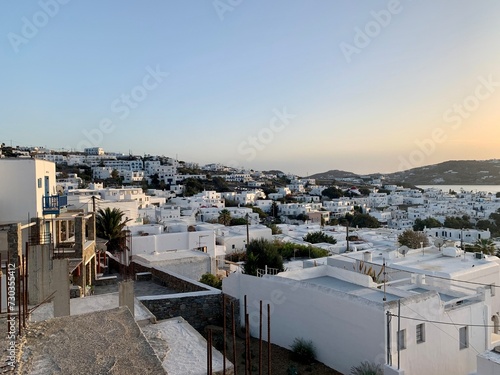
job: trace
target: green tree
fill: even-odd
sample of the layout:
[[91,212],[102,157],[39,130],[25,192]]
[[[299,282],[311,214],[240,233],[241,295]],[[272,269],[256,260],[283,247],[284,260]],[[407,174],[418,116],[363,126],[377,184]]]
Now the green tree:
[[368,196],[371,192],[372,191],[368,188],[364,187],[361,187],[358,189],[360,193],[364,196]]
[[490,239],[479,239],[471,246],[466,246],[466,250],[468,251],[477,252],[481,252],[488,255],[494,255],[497,251],[497,249],[494,242]]
[[191,178],[187,178],[187,179],[183,181],[184,187],[184,196],[191,196],[201,192],[204,190],[203,184],[199,179]]
[[204,273],[199,281],[202,283],[218,289],[222,289],[222,280],[210,273]]
[[226,210],[228,209],[222,209],[218,217],[218,222],[223,225],[228,226],[231,224],[231,216],[230,211]]
[[303,237],[303,240],[310,243],[325,243],[336,244],[337,240],[333,237],[328,235],[323,232],[319,231],[315,231],[317,232],[311,232],[307,234],[307,235]]
[[244,218],[232,218],[231,217],[229,226],[245,225],[247,224],[247,220]]
[[278,205],[274,200],[271,205],[270,214],[272,216],[275,218],[278,217],[279,213],[279,209]]
[[[378,228],[380,227],[380,223],[377,219],[373,217],[368,214],[363,214],[355,212],[354,216],[352,217],[352,221],[349,223],[353,226],[357,226],[361,228]],[[347,214],[346,217],[347,219]]]
[[266,265],[270,268],[278,269],[280,272],[284,270],[283,263],[283,258],[279,253],[276,246],[273,242],[272,242],[262,238],[251,240],[247,247],[247,260],[244,267],[244,273],[256,276],[257,274],[257,269],[264,269]]
[[466,215],[461,216],[463,217],[457,217],[459,216],[453,217],[446,217],[444,223],[444,227],[457,229],[466,228],[472,228],[473,226],[471,222],[470,223],[470,218]]
[[334,186],[332,186],[322,191],[322,195],[327,197],[331,199],[334,199],[339,198],[344,196],[344,194],[342,190]]
[[268,215],[259,207],[257,207],[251,206],[252,210],[254,213],[258,213],[260,219],[263,219],[267,217]]
[[125,247],[125,234],[124,229],[126,225],[132,219],[124,219],[124,212],[117,208],[108,208],[98,210],[96,216],[96,232],[98,237],[108,240],[107,245],[107,250],[111,252],[122,251]]
[[272,224],[267,225],[272,231],[272,235],[278,234],[282,234],[282,232],[280,228],[278,227],[277,226],[275,223],[270,223]]
[[302,214],[302,213],[296,216],[296,218],[297,220],[304,221],[304,222],[308,220],[309,220],[309,216],[306,214]]
[[226,181],[226,180],[221,177],[213,177],[212,180],[213,186],[214,184],[214,189],[219,192],[230,192],[231,190],[228,185]]
[[430,217],[431,218],[421,219],[417,218],[414,223],[413,228],[414,231],[422,231],[425,227],[429,228],[442,227],[443,225],[441,222],[434,218]]
[[428,238],[424,232],[418,232],[408,229],[398,236],[398,241],[402,246],[406,246],[412,249],[416,249],[421,247],[422,242],[424,247],[429,245]]

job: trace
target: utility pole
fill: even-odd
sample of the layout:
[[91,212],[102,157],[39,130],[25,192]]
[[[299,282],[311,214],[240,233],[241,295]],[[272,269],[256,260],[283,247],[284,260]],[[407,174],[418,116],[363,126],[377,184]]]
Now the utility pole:
[[96,210],[96,205],[95,198],[96,198],[93,194],[92,196],[92,209],[95,214]]
[[349,222],[346,227],[346,235],[347,247],[346,252],[349,252]]
[[246,227],[247,243],[247,248],[249,244],[249,215],[247,212],[246,217]]

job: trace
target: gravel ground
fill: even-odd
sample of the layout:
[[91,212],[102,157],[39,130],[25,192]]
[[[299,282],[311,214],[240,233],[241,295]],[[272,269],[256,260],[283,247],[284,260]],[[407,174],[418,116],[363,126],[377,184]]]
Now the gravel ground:
[[[297,370],[297,375],[342,375],[341,373],[334,370],[317,361],[310,364],[301,364],[291,359],[292,353],[291,351],[276,345],[271,345],[271,369],[273,375],[289,375],[288,370],[294,368]],[[244,339],[237,338],[237,357],[237,375],[244,375],[245,363],[245,358]],[[259,362],[259,339],[251,338],[252,358],[252,374],[259,374],[258,368]],[[263,368],[262,374],[268,375],[267,358],[267,342],[262,343],[263,352],[262,356]],[[229,360],[233,362],[232,345],[231,337],[227,342],[228,347],[227,354]],[[223,348],[217,348],[220,350]]]
[[158,358],[138,327],[127,308],[118,308],[111,310],[59,318],[31,324],[24,337],[25,342],[22,349],[21,359],[17,373],[22,374],[40,375],[51,374],[92,375],[106,374],[125,375],[148,374],[154,375],[166,374]]

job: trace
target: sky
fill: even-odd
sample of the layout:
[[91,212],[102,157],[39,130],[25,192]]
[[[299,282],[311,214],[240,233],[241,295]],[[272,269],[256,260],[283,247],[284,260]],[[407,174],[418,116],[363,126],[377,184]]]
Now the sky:
[[0,143],[81,151],[85,147],[103,147],[105,151],[169,156],[198,164],[217,163],[260,170],[278,169],[304,176],[333,169],[364,173],[387,173],[450,160],[500,158],[500,28],[498,24],[499,0],[384,1],[326,0],[194,0],[190,1],[72,0],[4,0],[0,6]]

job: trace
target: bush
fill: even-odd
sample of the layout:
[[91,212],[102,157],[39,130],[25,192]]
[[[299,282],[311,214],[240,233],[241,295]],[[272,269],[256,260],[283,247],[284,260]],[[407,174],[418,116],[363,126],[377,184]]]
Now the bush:
[[303,237],[303,240],[310,243],[325,243],[336,244],[337,240],[331,236],[328,235],[323,232],[319,231],[315,232],[311,232],[307,234],[307,235]]
[[410,229],[408,229],[398,236],[398,241],[401,246],[406,246],[412,249],[416,249],[420,248],[422,243],[424,247],[428,246],[429,242],[427,236],[424,232],[416,232]]
[[293,353],[294,360],[303,363],[310,363],[314,361],[316,357],[316,350],[312,342],[313,341],[308,341],[302,338],[295,338],[291,346],[291,349]]
[[283,262],[283,258],[280,254],[274,242],[269,241],[264,238],[251,240],[247,247],[247,259],[244,268],[245,273],[251,275],[257,276],[257,269],[264,269],[266,265],[271,268],[276,268],[280,272],[284,271]]
[[383,375],[382,367],[378,364],[371,363],[367,361],[363,361],[360,365],[352,367],[350,373],[352,375]]
[[218,289],[222,289],[222,280],[221,280],[217,277],[214,275],[210,273],[204,273],[199,281],[202,283]]

